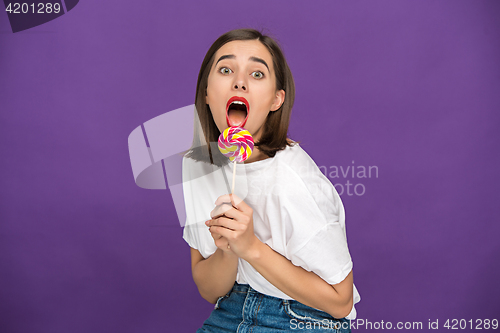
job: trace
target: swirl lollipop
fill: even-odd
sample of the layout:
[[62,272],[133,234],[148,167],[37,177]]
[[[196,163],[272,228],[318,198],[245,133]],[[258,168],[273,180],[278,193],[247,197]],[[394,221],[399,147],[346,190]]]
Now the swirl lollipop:
[[234,126],[235,127],[229,127],[224,130],[219,137],[218,142],[218,146],[221,153],[228,157],[231,162],[242,162],[249,158],[253,150],[254,144],[253,138],[249,132],[243,128]]
[[224,130],[219,137],[218,142],[218,147],[222,154],[228,157],[234,164],[233,170],[232,193],[234,193],[235,174],[236,168],[236,162],[242,162],[248,159],[252,152],[254,147],[254,143],[253,139],[251,135],[248,131],[241,127],[233,126],[235,127],[229,127]]

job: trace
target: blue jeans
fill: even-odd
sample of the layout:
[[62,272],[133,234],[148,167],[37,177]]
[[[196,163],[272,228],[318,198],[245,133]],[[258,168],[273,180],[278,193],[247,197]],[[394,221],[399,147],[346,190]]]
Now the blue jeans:
[[313,308],[294,300],[286,300],[266,295],[259,292],[247,285],[235,283],[231,291],[218,299],[210,316],[196,332],[210,332],[219,333],[224,332],[251,333],[278,332],[332,332],[351,333],[350,320],[344,318],[336,319],[327,313]]

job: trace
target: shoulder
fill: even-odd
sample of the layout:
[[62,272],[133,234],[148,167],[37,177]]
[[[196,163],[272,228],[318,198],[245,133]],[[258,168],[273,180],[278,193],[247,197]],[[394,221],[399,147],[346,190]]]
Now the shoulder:
[[328,178],[324,175],[315,162],[309,155],[297,142],[294,146],[286,148],[279,157],[279,162],[280,168],[286,176],[284,180],[294,184],[295,191],[289,191],[282,193],[287,197],[291,199],[298,204],[307,202],[309,197],[321,211],[328,217],[329,222],[340,221],[343,225],[343,219],[344,211],[342,202],[335,188]]
[[288,168],[290,172],[300,179],[306,183],[313,182],[323,182],[330,183],[324,174],[320,170],[315,162],[305,150],[297,142],[292,146],[287,146],[280,156],[279,164]]

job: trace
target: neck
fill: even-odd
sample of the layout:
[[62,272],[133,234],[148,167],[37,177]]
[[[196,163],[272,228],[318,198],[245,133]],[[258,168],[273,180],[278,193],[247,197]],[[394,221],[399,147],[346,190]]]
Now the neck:
[[266,154],[262,152],[256,147],[255,146],[252,153],[248,159],[244,161],[245,164],[255,162],[269,158]]

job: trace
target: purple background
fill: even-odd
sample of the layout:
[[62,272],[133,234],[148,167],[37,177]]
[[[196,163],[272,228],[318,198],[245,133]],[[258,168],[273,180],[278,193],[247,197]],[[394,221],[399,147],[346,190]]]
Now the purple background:
[[378,166],[379,176],[368,179],[351,178],[331,179],[335,183],[362,183],[367,191],[362,196],[343,194],[349,244],[354,263],[354,279],[363,300],[357,306],[358,318],[374,321],[420,321],[427,327],[428,320],[465,319],[500,319],[499,220],[499,184],[500,2],[479,0],[427,1],[243,1],[102,1],[81,1],[70,13],[40,26],[13,35],[5,12],[0,13],[0,331],[5,332],[195,332],[214,307],[200,297],[191,276],[189,248],[184,241],[169,191],[144,190],[134,184],[126,142],[130,132],[142,123],[161,114],[193,103],[197,74],[206,50],[220,34],[237,27],[265,28],[281,42],[296,82],[297,95],[289,135],[299,141],[319,166]]

